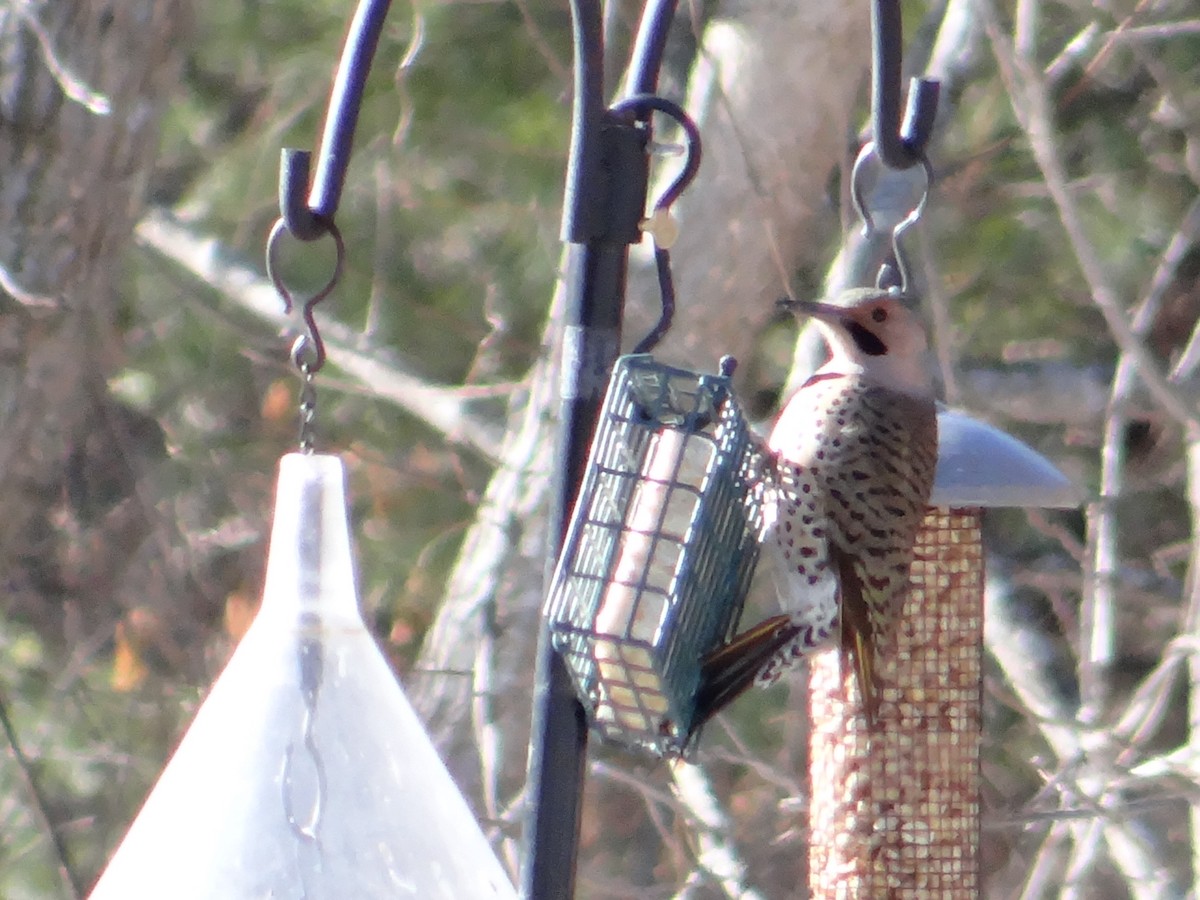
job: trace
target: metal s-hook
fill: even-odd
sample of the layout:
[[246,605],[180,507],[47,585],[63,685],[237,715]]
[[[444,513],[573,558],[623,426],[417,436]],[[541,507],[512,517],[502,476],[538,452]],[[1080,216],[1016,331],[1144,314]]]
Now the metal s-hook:
[[[340,279],[345,263],[345,245],[339,229],[330,220],[327,224],[327,233],[334,238],[336,255],[334,270],[326,284],[301,304],[301,316],[305,330],[294,343],[291,352],[292,363],[306,376],[311,376],[324,365],[326,354],[324,344],[315,321],[314,310],[317,304],[330,294]],[[295,305],[295,299],[280,275],[277,257],[284,233],[290,233],[290,227],[282,217],[275,223],[268,238],[266,260],[268,274],[285,306],[285,311],[291,313]]]
[[[919,166],[925,176],[916,205],[900,207],[909,211],[892,227],[890,255],[881,267],[877,280],[877,287],[906,291],[910,289],[909,268],[901,242],[902,235],[920,219],[932,179],[932,171],[925,152],[935,122],[940,86],[934,79],[912,78],[905,115],[901,123],[902,26],[900,0],[871,0],[872,52],[872,127],[874,138],[861,149],[852,169],[850,189],[852,201],[864,224],[864,234],[870,235],[876,228],[875,219],[866,200],[863,179],[868,163],[873,159],[886,170],[900,172]],[[895,222],[901,213],[894,213],[890,220]]]
[[334,220],[349,165],[353,139],[366,82],[391,0],[361,0],[350,24],[329,101],[317,163],[317,170],[310,189],[311,151],[290,149],[282,150],[279,190],[280,218],[272,228],[267,243],[267,271],[289,313],[295,303],[278,270],[277,255],[285,231],[301,241],[314,241],[328,234],[334,238],[336,253],[334,272],[325,286],[302,303],[303,332],[293,345],[290,357],[304,379],[300,400],[301,419],[299,440],[301,452],[312,453],[316,395],[312,377],[325,363],[325,348],[314,318],[314,307],[332,291],[342,275],[345,257],[344,242]]
[[[880,270],[876,286],[882,288],[896,288],[905,293],[911,288],[910,269],[901,241],[903,236],[920,218],[924,210],[933,174],[928,160],[922,157],[919,161],[923,182],[920,188],[920,194],[915,204],[899,208],[908,212],[892,226],[890,255]],[[863,234],[869,237],[876,229],[876,222],[865,197],[864,174],[872,160],[884,165],[875,142],[869,142],[862,148],[852,168],[850,191],[852,202],[863,223]],[[890,218],[893,222],[902,213],[894,211]]]
[[[662,221],[670,207],[694,179],[701,163],[701,139],[698,126],[678,103],[658,96],[645,94],[627,97],[610,108],[610,113],[617,116],[633,115],[638,120],[656,111],[668,116],[680,126],[685,135],[685,158],[683,167],[654,205],[652,216],[646,222]],[[633,353],[648,353],[655,347],[670,328],[675,310],[675,292],[670,266],[669,248],[674,241],[674,237],[655,233],[655,262],[661,297],[662,311],[659,320],[651,330],[634,348]]]
[[899,170],[907,169],[923,161],[925,148],[931,134],[936,116],[940,84],[935,79],[915,78],[911,80],[903,124],[900,119],[903,35],[900,0],[871,0],[872,52],[872,115],[874,143],[880,160],[889,168]]

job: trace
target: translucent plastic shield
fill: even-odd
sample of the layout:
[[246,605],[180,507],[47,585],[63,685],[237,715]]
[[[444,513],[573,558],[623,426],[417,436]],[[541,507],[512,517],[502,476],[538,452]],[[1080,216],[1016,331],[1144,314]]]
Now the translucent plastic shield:
[[212,690],[95,889],[92,900],[136,900],[140,898],[425,898],[515,898],[515,892],[360,616],[349,540],[342,463],[334,456],[290,454],[282,459],[264,597],[260,613]]

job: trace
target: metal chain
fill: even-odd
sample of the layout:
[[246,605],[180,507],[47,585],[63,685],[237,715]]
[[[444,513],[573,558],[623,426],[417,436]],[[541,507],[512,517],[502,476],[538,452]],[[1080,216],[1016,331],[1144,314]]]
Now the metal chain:
[[[323,680],[323,647],[318,637],[304,637],[298,649],[299,679],[304,706],[301,722],[301,739],[299,748],[294,740],[289,744],[285,752],[281,783],[283,805],[286,818],[294,833],[307,842],[316,842],[327,798],[327,778],[324,761],[316,740],[315,720],[319,695]],[[302,616],[302,624],[318,632],[322,626],[319,618],[312,613]]]
[[317,396],[314,381],[314,372],[311,366],[306,362],[301,362],[299,366],[303,380],[299,398],[300,423],[299,428],[299,451],[307,455],[313,453]]
[[336,254],[334,270],[327,283],[313,295],[302,301],[295,298],[284,282],[279,270],[279,248],[285,235],[289,233],[287,224],[280,218],[271,231],[267,248],[267,271],[287,311],[291,312],[298,307],[303,330],[291,347],[291,361],[304,379],[300,395],[300,426],[299,441],[301,453],[313,453],[313,421],[315,416],[316,396],[313,376],[323,367],[326,357],[325,348],[314,315],[315,306],[332,292],[339,280],[345,264],[345,246],[339,230],[330,223],[327,232],[334,240]]

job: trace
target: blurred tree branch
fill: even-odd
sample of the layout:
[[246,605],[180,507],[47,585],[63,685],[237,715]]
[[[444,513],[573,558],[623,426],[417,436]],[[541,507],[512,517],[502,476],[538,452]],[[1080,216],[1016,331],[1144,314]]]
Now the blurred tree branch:
[[[398,406],[444,435],[447,441],[469,447],[491,462],[499,455],[499,430],[494,424],[472,411],[471,407],[495,394],[484,387],[450,387],[429,383],[411,372],[393,351],[380,348],[360,349],[353,330],[320,311],[318,323],[331,361],[374,395]],[[270,281],[253,269],[231,260],[215,238],[203,237],[160,210],[150,212],[137,226],[136,236],[142,244],[175,263],[234,304],[267,323],[283,329],[294,321],[284,312],[280,298]],[[510,385],[499,390],[512,391]]]
[[83,892],[78,877],[73,868],[67,846],[60,829],[52,817],[51,804],[40,785],[35,765],[25,752],[9,712],[9,703],[0,691],[0,729],[3,733],[23,786],[28,796],[28,803],[33,817],[53,849],[57,864],[56,868],[65,894],[74,900],[83,897]]
[[[1177,889],[1162,847],[1150,837],[1153,832],[1128,827],[1121,811],[1127,799],[1114,764],[1114,740],[1131,741],[1124,749],[1125,764],[1161,717],[1166,677],[1174,667],[1170,655],[1141,683],[1150,700],[1136,695],[1124,705],[1124,719],[1137,723],[1114,731],[1091,729],[1114,714],[1118,699],[1111,684],[1117,660],[1117,571],[1119,559],[1117,496],[1123,492],[1128,415],[1135,379],[1139,379],[1155,402],[1182,425],[1190,443],[1197,439],[1199,421],[1189,398],[1168,380],[1146,340],[1185,252],[1194,244],[1196,202],[1164,250],[1141,303],[1129,314],[1089,232],[1068,177],[1045,78],[1033,59],[1041,12],[1035,3],[1020,4],[1011,39],[1002,29],[998,10],[990,1],[979,6],[1015,116],[1026,138],[1076,262],[1120,352],[1105,416],[1101,500],[1090,509],[1089,585],[1084,594],[1079,660],[1082,701],[1078,719],[1060,707],[1048,708],[1037,702],[1037,680],[1026,678],[1029,668],[1011,659],[1005,670],[1057,757],[1059,787],[1064,806],[1092,807],[1092,819],[1053,826],[1074,838],[1062,897],[1089,897],[1088,877],[1105,852],[1121,873],[1132,896],[1142,898],[1169,896]],[[1001,659],[1012,655],[994,637],[1000,625],[989,616],[989,647]],[[1111,40],[1100,50],[1092,66],[1113,46]]]
[[[3,175],[0,204],[0,346],[6,377],[0,379],[0,493],[5,499],[0,523],[0,565],[6,622],[33,626],[57,656],[74,637],[97,630],[108,636],[126,598],[116,590],[117,580],[151,526],[146,515],[124,516],[123,541],[108,543],[111,511],[120,514],[161,449],[161,433],[110,397],[107,382],[123,358],[119,318],[124,256],[143,204],[165,106],[179,83],[191,8],[184,0],[133,0],[115,4],[100,0],[54,4],[6,4],[0,12],[0,165]],[[85,834],[60,829],[72,806],[56,795],[54,804],[40,802],[34,818],[46,818],[63,867],[71,850],[75,884],[87,884],[106,847]],[[0,847],[0,871],[8,870],[23,841],[17,836]],[[142,440],[131,449],[115,434],[132,424]],[[44,774],[63,778],[63,761],[45,761]]]
[[[1022,55],[1022,42],[1010,40],[1000,29],[998,15],[991,0],[983,3],[987,31],[1012,103],[1012,107],[1025,133],[1093,301],[1102,313],[1117,344],[1136,366],[1139,377],[1152,397],[1193,435],[1200,435],[1200,417],[1189,400],[1171,383],[1136,331],[1104,266],[1101,256],[1089,236],[1073,193],[1068,186],[1066,172],[1056,137],[1045,81],[1034,60]],[[1021,8],[1033,8],[1030,3]]]

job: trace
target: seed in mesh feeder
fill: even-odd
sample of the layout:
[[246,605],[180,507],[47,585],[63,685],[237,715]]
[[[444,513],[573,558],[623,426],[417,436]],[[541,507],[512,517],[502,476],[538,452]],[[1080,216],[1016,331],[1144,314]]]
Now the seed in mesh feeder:
[[700,501],[700,488],[715,451],[712,443],[671,428],[662,428],[652,435],[619,540],[612,577],[602,596],[594,627],[597,636],[595,654],[599,675],[600,700],[596,714],[600,721],[615,721],[625,727],[646,728],[648,716],[662,718],[669,712],[662,681],[653,663],[652,649],[659,641],[667,618],[686,539]]

